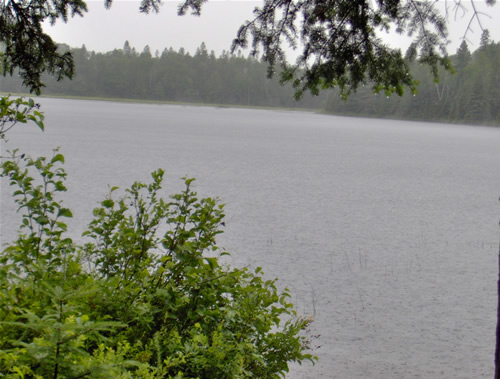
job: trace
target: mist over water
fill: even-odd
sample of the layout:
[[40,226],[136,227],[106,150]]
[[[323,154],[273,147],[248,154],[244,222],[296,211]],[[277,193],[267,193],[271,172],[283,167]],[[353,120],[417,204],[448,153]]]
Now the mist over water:
[[[33,156],[51,154],[51,149],[58,146],[66,158],[69,190],[64,203],[73,210],[74,218],[69,225],[77,239],[92,216],[92,210],[113,185],[125,188],[137,180],[148,180],[150,172],[160,167],[166,170],[165,196],[182,189],[182,176],[196,177],[195,187],[200,196],[218,196],[226,205],[226,227],[218,242],[232,254],[228,262],[237,266],[262,267],[268,276],[280,278],[279,284],[290,289],[299,314],[312,315],[311,345],[321,360],[314,366],[292,367],[291,378],[464,378],[491,377],[495,339],[500,179],[500,129],[427,123],[337,117],[296,112],[47,99],[40,100],[46,116],[46,133],[42,133],[33,126],[19,125],[10,134],[1,154],[16,147]],[[8,183],[1,181],[1,235],[3,244],[14,237],[19,220]]]

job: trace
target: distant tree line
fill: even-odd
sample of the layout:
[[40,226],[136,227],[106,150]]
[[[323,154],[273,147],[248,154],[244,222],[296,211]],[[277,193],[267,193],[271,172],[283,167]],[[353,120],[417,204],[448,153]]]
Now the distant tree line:
[[[277,78],[267,79],[267,64],[250,57],[243,57],[241,53],[234,55],[224,52],[218,58],[213,51],[209,53],[204,42],[192,56],[182,48],[176,51],[171,48],[153,54],[147,45],[140,54],[126,41],[123,48],[104,53],[89,51],[84,47],[71,49],[67,46],[60,46],[61,49],[69,49],[74,57],[76,75],[72,80],[58,81],[50,77],[43,77],[46,84],[43,94],[95,97],[103,97],[201,103],[280,107],[324,108],[326,96],[305,96],[300,102],[296,102],[293,97],[294,90],[289,86],[281,86]],[[19,78],[1,78],[0,90],[4,92],[23,92]]]
[[[471,53],[465,40],[455,54],[450,57],[456,72],[439,71],[440,82],[435,82],[433,75],[426,65],[415,62],[411,63],[412,73],[419,82],[417,96],[408,91],[402,96],[388,96],[382,92],[375,95],[370,84],[358,88],[345,102],[337,90],[324,91],[318,97],[306,93],[298,103],[294,99],[294,89],[290,86],[281,86],[277,78],[267,79],[267,64],[251,57],[243,57],[241,53],[234,55],[224,52],[218,58],[213,51],[209,53],[203,42],[192,56],[182,48],[176,51],[171,48],[153,54],[147,45],[140,54],[126,41],[123,48],[104,53],[89,52],[85,47],[70,49],[67,45],[59,48],[72,51],[77,71],[74,79],[58,81],[48,75],[44,79],[47,85],[44,94],[91,97],[101,97],[218,104],[321,109],[329,113],[346,115],[463,123],[500,125],[500,75],[498,65],[500,61],[500,43],[491,42],[488,31],[484,31],[479,49]],[[6,77],[0,79],[0,90],[4,92],[24,92],[19,78]]]
[[337,90],[330,92],[326,107],[328,112],[347,115],[360,115],[372,117],[387,117],[399,119],[409,119],[460,123],[500,125],[500,43],[495,43],[490,40],[489,33],[485,31],[481,39],[481,45],[474,53],[470,53],[467,43],[463,41],[456,54],[450,57],[455,69],[455,74],[443,71],[439,72],[440,82],[435,82],[428,68],[416,62],[412,63],[412,71],[415,78],[419,81],[418,93],[415,97],[410,93],[406,93],[401,97],[393,96],[389,98],[382,93],[374,94],[369,86],[359,88],[357,92],[351,95],[348,101],[342,101]]

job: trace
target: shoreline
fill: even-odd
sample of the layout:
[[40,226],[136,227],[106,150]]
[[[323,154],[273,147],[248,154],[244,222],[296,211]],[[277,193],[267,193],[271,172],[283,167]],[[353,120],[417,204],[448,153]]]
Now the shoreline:
[[419,122],[428,123],[440,123],[450,125],[481,127],[500,127],[500,122],[496,123],[494,121],[479,123],[468,123],[458,120],[458,121],[434,119],[402,118],[392,117],[390,115],[384,116],[364,114],[342,113],[333,113],[324,109],[304,108],[297,107],[297,108],[248,105],[234,104],[208,103],[203,103],[145,99],[120,98],[104,97],[78,96],[50,94],[34,95],[27,93],[14,93],[0,92],[0,96],[14,96],[38,98],[68,99],[73,100],[103,101],[108,102],[168,105],[176,105],[198,107],[229,108],[230,109],[247,109],[270,110],[281,111],[304,112],[333,116],[346,117],[351,117],[386,120]]

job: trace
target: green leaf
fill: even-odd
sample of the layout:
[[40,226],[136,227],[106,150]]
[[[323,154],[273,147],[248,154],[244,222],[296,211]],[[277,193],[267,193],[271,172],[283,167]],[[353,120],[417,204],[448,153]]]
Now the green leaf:
[[71,210],[67,208],[60,208],[58,212],[58,217],[65,217],[69,218],[73,217]]
[[114,201],[111,199],[107,199],[103,201],[102,200],[101,204],[103,207],[108,208],[112,208],[114,205]]
[[49,223],[49,221],[48,217],[47,217],[43,215],[41,216],[40,216],[36,218],[35,219],[36,222],[41,225],[45,225]]
[[59,162],[64,163],[64,157],[61,153],[57,154],[51,159],[51,163],[54,163]]
[[219,266],[218,263],[217,258],[204,258],[207,262],[209,265],[211,269],[213,269]]

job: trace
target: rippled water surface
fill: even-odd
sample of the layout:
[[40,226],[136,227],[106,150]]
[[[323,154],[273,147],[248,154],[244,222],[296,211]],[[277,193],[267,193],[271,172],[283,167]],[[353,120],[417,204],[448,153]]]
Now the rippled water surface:
[[[91,218],[91,210],[106,193],[109,185],[127,186],[136,180],[147,180],[151,171],[164,167],[168,179],[166,195],[182,188],[181,176],[196,177],[196,190],[203,196],[219,196],[226,205],[226,229],[219,242],[232,253],[231,264],[263,267],[269,277],[279,277],[281,285],[290,289],[299,313],[313,316],[312,345],[321,361],[315,366],[293,367],[290,378],[469,378],[492,376],[496,311],[496,292],[500,182],[500,129],[492,128],[338,117],[296,112],[47,99],[41,101],[46,115],[46,133],[24,124],[9,134],[8,148],[19,147],[33,155],[49,155],[52,148],[60,145],[69,175],[67,203],[74,211],[73,227],[80,231]],[[3,243],[13,237],[17,219],[7,183],[2,183],[1,214]]]

